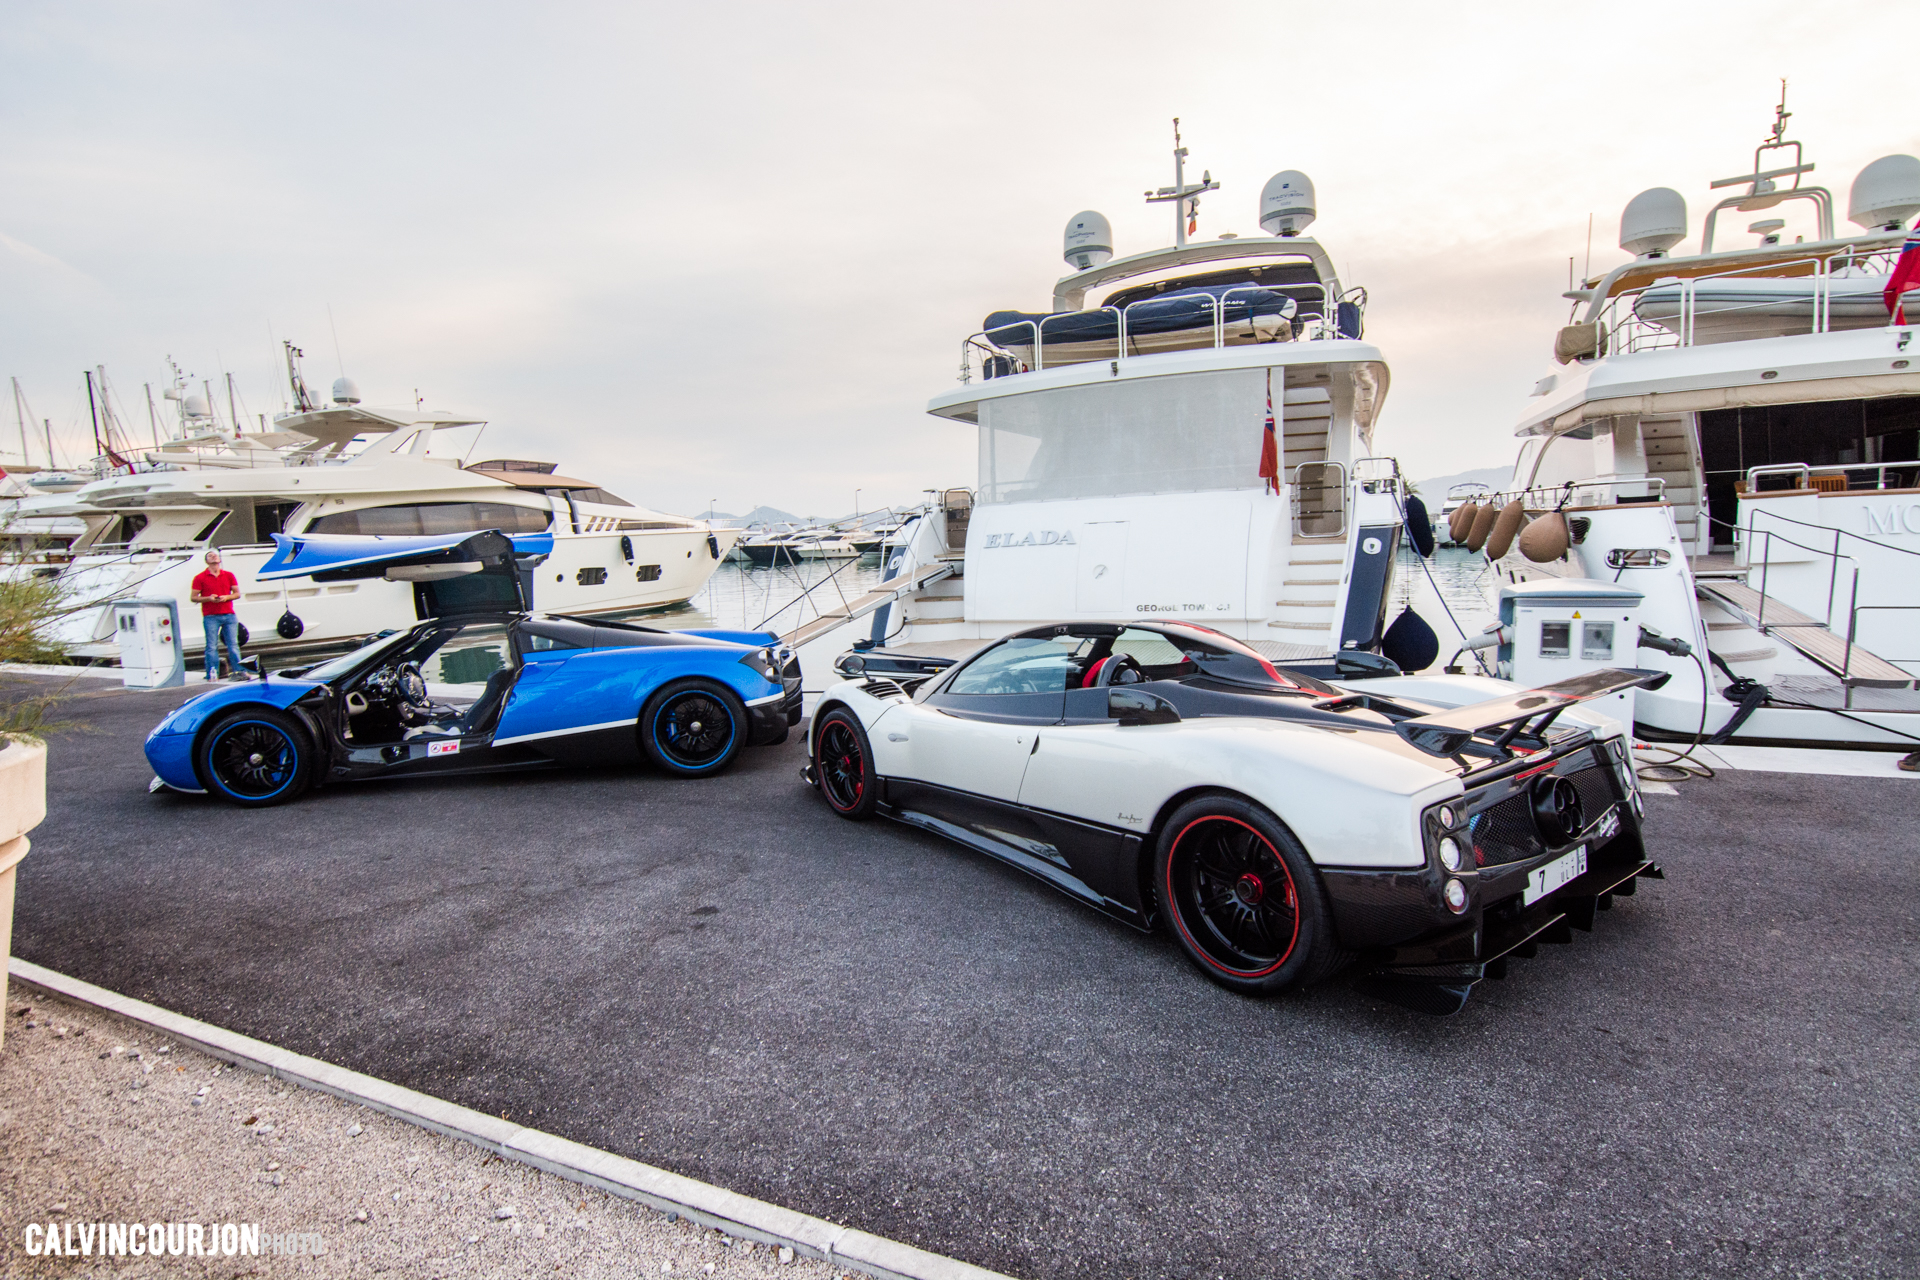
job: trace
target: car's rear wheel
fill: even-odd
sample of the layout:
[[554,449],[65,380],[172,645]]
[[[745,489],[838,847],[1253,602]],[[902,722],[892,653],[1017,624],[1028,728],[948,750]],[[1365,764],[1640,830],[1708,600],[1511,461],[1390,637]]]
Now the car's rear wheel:
[[291,801],[306,790],[311,778],[314,748],[305,728],[290,714],[270,708],[239,709],[217,720],[201,738],[196,756],[197,771],[208,792],[242,807],[261,807]]
[[820,792],[837,814],[853,820],[862,820],[872,815],[877,804],[878,794],[868,737],[855,716],[844,708],[835,708],[823,716],[815,735],[815,775]]
[[1247,994],[1270,994],[1305,985],[1328,975],[1345,959],[1337,946],[1325,894],[1314,868],[1294,836],[1265,809],[1233,796],[1202,796],[1180,807],[1164,827],[1156,860],[1156,897],[1175,937],[1194,964],[1219,984]]
[[648,700],[639,722],[643,749],[654,762],[669,773],[687,777],[707,776],[724,770],[744,746],[749,732],[745,706],[736,694],[713,681],[683,680],[668,685]]

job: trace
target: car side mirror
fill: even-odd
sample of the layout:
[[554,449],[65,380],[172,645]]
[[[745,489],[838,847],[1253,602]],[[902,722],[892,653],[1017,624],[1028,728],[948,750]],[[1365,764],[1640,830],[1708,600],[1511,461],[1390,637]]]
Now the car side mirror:
[[1122,727],[1177,723],[1182,719],[1174,706],[1163,697],[1137,688],[1111,687],[1108,692],[1107,713],[1109,718],[1118,722]]
[[1347,680],[1400,676],[1404,673],[1397,663],[1382,655],[1363,650],[1344,650],[1335,655],[1335,678]]

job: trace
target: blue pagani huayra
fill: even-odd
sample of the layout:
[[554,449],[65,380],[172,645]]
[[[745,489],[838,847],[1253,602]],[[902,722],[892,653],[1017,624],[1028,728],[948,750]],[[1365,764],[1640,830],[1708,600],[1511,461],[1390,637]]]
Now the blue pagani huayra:
[[[371,538],[274,535],[280,547],[258,576],[264,581],[309,576],[318,582],[376,577],[412,583],[419,624],[373,638],[350,653],[310,667],[280,671],[189,700],[161,722],[145,741],[157,788],[204,792],[243,806],[276,805],[326,783],[433,773],[467,773],[571,764],[635,764],[645,757],[671,776],[700,777],[723,771],[744,746],[783,742],[802,711],[799,662],[769,633],[716,630],[668,631],[616,622],[526,612],[528,573],[551,549],[550,534],[514,537],[491,531],[441,537]],[[432,699],[422,667],[435,662],[449,683],[486,683],[465,706]]]

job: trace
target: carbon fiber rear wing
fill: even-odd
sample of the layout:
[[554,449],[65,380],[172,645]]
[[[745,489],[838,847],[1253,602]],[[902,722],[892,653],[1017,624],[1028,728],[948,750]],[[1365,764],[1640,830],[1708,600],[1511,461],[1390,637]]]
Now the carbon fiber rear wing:
[[1398,721],[1394,727],[1401,737],[1420,750],[1439,757],[1454,757],[1483,733],[1506,727],[1489,745],[1504,751],[1524,730],[1539,738],[1553,719],[1570,706],[1634,688],[1658,689],[1671,677],[1669,672],[1640,669],[1602,669],[1534,689],[1437,713]]

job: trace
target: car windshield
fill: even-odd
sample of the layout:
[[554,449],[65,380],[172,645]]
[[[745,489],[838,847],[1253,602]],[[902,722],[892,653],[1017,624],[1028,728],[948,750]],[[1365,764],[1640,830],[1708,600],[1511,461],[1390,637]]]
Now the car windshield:
[[319,682],[326,682],[350,671],[377,654],[405,642],[412,630],[406,630],[381,636],[348,653],[308,669],[298,678]]
[[1045,693],[1062,692],[1079,673],[1078,658],[1089,642],[1082,637],[1064,636],[1047,638],[1012,638],[985,652],[956,675],[944,692],[962,695]]

